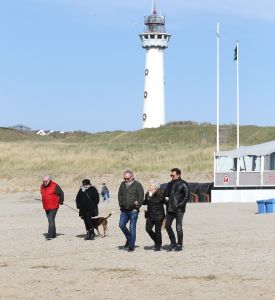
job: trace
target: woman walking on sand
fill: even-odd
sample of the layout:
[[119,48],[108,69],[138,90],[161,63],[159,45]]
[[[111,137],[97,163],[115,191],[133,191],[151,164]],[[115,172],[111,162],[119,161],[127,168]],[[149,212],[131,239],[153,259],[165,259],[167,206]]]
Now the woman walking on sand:
[[[142,205],[147,205],[147,211],[145,212],[146,222],[146,230],[149,235],[154,242],[154,251],[160,251],[162,244],[162,238],[161,229],[163,221],[165,217],[164,206],[164,192],[160,188],[160,183],[156,181],[151,181],[148,192],[145,195],[145,199]],[[155,227],[155,231],[153,231],[153,227]]]

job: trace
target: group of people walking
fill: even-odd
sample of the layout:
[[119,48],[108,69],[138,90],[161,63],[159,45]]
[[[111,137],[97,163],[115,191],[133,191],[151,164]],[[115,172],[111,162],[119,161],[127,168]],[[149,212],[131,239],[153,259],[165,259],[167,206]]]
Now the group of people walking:
[[[144,205],[148,207],[145,212],[146,224],[146,230],[153,241],[155,251],[160,251],[162,246],[162,236],[161,229],[164,223],[170,240],[170,245],[167,251],[182,251],[183,245],[183,230],[182,225],[186,204],[189,199],[190,193],[188,183],[181,179],[181,170],[174,167],[171,171],[171,181],[163,188],[158,181],[151,181],[148,191],[144,194],[144,189],[141,183],[135,180],[133,172],[129,170],[124,172],[123,182],[120,185],[118,193],[118,202],[121,213],[120,212],[119,226],[126,239],[124,247],[129,253],[135,251],[136,233],[136,226],[141,206]],[[83,219],[87,233],[85,239],[90,240],[94,239],[95,235],[92,223],[92,218],[98,215],[99,194],[96,188],[92,186],[89,179],[84,179],[76,197],[76,206],[79,210],[79,216]],[[41,186],[42,201],[49,223],[48,232],[46,239],[50,240],[56,237],[55,218],[60,203],[62,206],[64,199],[64,194],[60,187],[46,175]],[[176,220],[176,226],[177,240],[172,226],[174,220]],[[166,214],[164,208],[166,206]]]

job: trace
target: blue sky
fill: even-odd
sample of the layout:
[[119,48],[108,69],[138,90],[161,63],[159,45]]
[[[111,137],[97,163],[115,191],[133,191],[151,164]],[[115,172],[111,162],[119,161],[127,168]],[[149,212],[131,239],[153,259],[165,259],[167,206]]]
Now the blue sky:
[[[143,31],[143,16],[151,13],[151,0],[132,1],[120,0],[1,0],[0,5],[0,126],[9,126],[22,123],[34,129],[79,130],[91,131],[136,130],[141,128],[144,80],[145,51],[141,47],[138,34]],[[233,60],[235,41],[240,40],[240,124],[275,125],[274,109],[275,105],[275,2],[271,0],[234,0],[228,1],[206,0],[157,0],[157,10],[166,15],[166,30],[172,35],[169,46],[165,53],[166,103],[166,121],[189,120],[216,123],[216,22],[220,21],[221,65],[221,123],[236,123],[236,66]]]

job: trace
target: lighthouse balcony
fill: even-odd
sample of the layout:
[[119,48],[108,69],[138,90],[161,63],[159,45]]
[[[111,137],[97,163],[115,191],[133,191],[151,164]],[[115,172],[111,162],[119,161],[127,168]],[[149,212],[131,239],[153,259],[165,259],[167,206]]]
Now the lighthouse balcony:
[[142,42],[142,47],[145,48],[156,47],[163,48],[167,48],[170,36],[169,34],[165,33],[144,33],[139,35]]

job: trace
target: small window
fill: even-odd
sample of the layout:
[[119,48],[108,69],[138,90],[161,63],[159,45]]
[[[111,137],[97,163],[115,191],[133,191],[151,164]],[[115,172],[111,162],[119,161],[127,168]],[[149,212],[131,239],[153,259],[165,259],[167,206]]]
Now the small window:
[[147,118],[147,116],[144,112],[143,116],[143,120],[144,122]]
[[150,39],[155,39],[155,35],[150,35]]
[[146,77],[149,73],[149,70],[147,69],[145,69],[145,75]]
[[144,93],[144,98],[147,98],[148,94],[146,90]]
[[144,35],[144,38],[147,39],[148,39],[148,35]]
[[157,37],[158,39],[162,39],[162,35],[158,35]]

